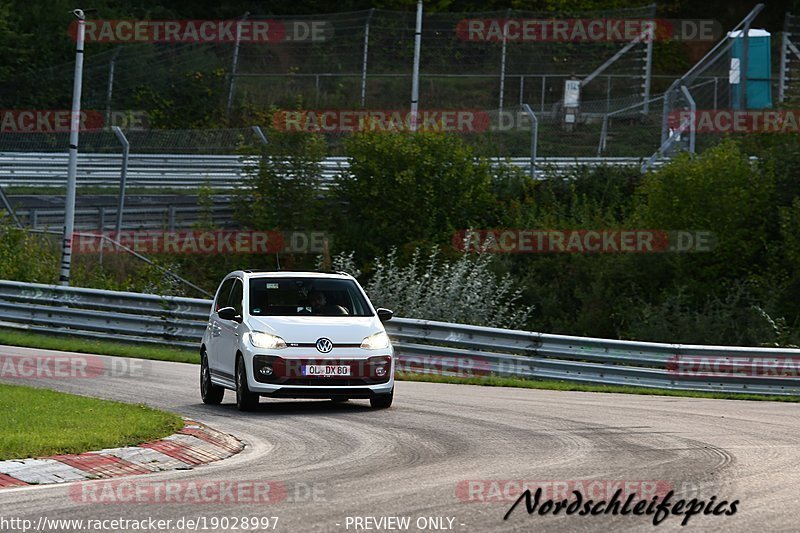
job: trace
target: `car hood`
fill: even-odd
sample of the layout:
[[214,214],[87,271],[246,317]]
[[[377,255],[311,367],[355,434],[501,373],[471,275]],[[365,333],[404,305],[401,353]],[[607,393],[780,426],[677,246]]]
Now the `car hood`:
[[320,337],[325,337],[331,340],[334,344],[345,343],[350,344],[362,342],[365,337],[384,330],[383,326],[377,316],[369,317],[353,317],[341,316],[331,317],[309,316],[285,317],[270,316],[268,317],[250,317],[249,321],[252,330],[269,333],[280,336],[288,343],[315,343]]

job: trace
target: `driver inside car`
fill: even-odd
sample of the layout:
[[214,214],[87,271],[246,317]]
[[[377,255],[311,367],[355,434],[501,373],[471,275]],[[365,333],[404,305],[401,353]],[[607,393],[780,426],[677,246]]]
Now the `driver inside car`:
[[309,294],[309,302],[311,306],[313,314],[324,315],[345,315],[349,314],[348,310],[342,306],[334,304],[329,304],[325,295],[323,292],[314,290]]

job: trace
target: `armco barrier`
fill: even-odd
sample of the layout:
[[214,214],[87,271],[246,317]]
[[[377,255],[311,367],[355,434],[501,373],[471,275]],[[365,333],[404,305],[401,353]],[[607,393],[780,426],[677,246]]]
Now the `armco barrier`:
[[[396,318],[385,324],[397,353],[398,369],[421,373],[462,376],[495,375],[681,390],[712,391],[780,395],[800,395],[800,380],[796,376],[800,366],[800,350],[765,348],[684,345],[576,337],[421,320]],[[6,281],[0,281],[0,326],[52,333],[57,332],[89,337],[182,346],[199,349],[199,341],[206,327],[212,301],[198,299]],[[680,372],[680,361],[708,359],[723,366],[724,371],[685,373]],[[794,375],[747,374],[753,367],[768,368],[770,363],[788,361],[794,365]]]
[[[215,190],[230,190],[242,185],[245,167],[258,164],[258,158],[253,156],[243,157],[231,155],[139,154],[130,154],[126,181],[128,188],[175,189],[195,189],[207,183]],[[0,152],[0,187],[64,187],[66,182],[68,154],[44,152]],[[119,188],[122,155],[81,153],[78,158],[77,181],[78,186]],[[643,159],[632,157],[541,157],[536,160],[537,176],[542,176],[545,170],[559,175],[581,166],[640,166]],[[322,188],[327,189],[336,174],[348,168],[347,157],[328,157],[321,161]],[[492,165],[507,163],[525,169],[529,168],[530,158],[526,157],[491,158]]]

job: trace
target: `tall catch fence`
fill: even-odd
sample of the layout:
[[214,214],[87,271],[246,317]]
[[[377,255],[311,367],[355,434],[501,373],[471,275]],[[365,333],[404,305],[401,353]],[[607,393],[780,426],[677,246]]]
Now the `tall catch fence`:
[[[88,28],[82,105],[96,123],[128,129],[217,129],[222,124],[266,124],[273,109],[409,111],[415,31],[415,12],[374,9],[359,12],[298,16],[241,15],[240,24],[264,23],[268,42],[254,40],[243,30],[233,40],[184,42],[113,41],[105,33],[101,16]],[[655,18],[655,4],[641,8],[575,12],[506,10],[489,12],[424,13],[422,24],[419,97],[421,110],[468,110],[502,118],[491,122],[491,131],[469,132],[476,144],[498,145],[492,156],[524,156],[530,151],[528,145],[515,150],[516,140],[530,137],[526,117],[514,121],[511,117],[527,103],[540,119],[542,139],[552,156],[594,156],[600,116],[647,101],[652,91],[669,85],[668,78],[652,77],[652,42],[637,29]],[[73,64],[67,63],[25,75],[17,86],[4,88],[3,97],[6,109],[70,109]],[[580,82],[580,119],[586,126],[573,132],[564,132],[564,93],[567,80]],[[329,133],[334,155],[340,155],[338,135],[350,130]],[[604,24],[599,38],[588,29],[590,21]],[[608,30],[626,20],[634,31]],[[530,32],[522,26],[532,21],[543,23]],[[636,145],[623,156],[644,155]],[[88,134],[81,139],[81,146],[92,140]]]

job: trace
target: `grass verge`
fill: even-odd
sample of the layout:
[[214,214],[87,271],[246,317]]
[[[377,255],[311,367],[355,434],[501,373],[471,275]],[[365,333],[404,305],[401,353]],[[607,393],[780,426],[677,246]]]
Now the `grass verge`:
[[133,445],[167,436],[174,433],[184,426],[180,416],[160,411],[141,405],[133,405],[91,398],[24,386],[0,384],[0,425],[4,429],[0,433],[0,460],[35,457],[66,453],[78,453],[106,448]]
[[174,348],[156,345],[117,342],[91,339],[73,336],[57,334],[43,334],[4,328],[0,330],[0,344],[45,349],[92,354],[109,355],[147,359],[191,363],[199,363],[199,343],[198,350],[192,350],[185,348]]
[[[519,378],[492,376],[470,377],[436,376],[398,372],[397,380],[479,385],[484,386],[613,393],[702,398],[791,402],[800,402],[800,397],[790,396],[772,396],[716,392],[682,391],[629,386],[584,384],[552,380],[532,380]],[[199,363],[199,351],[179,348],[120,343],[62,335],[48,335],[4,329],[0,329],[0,344],[20,346],[95,354],[192,363]]]

